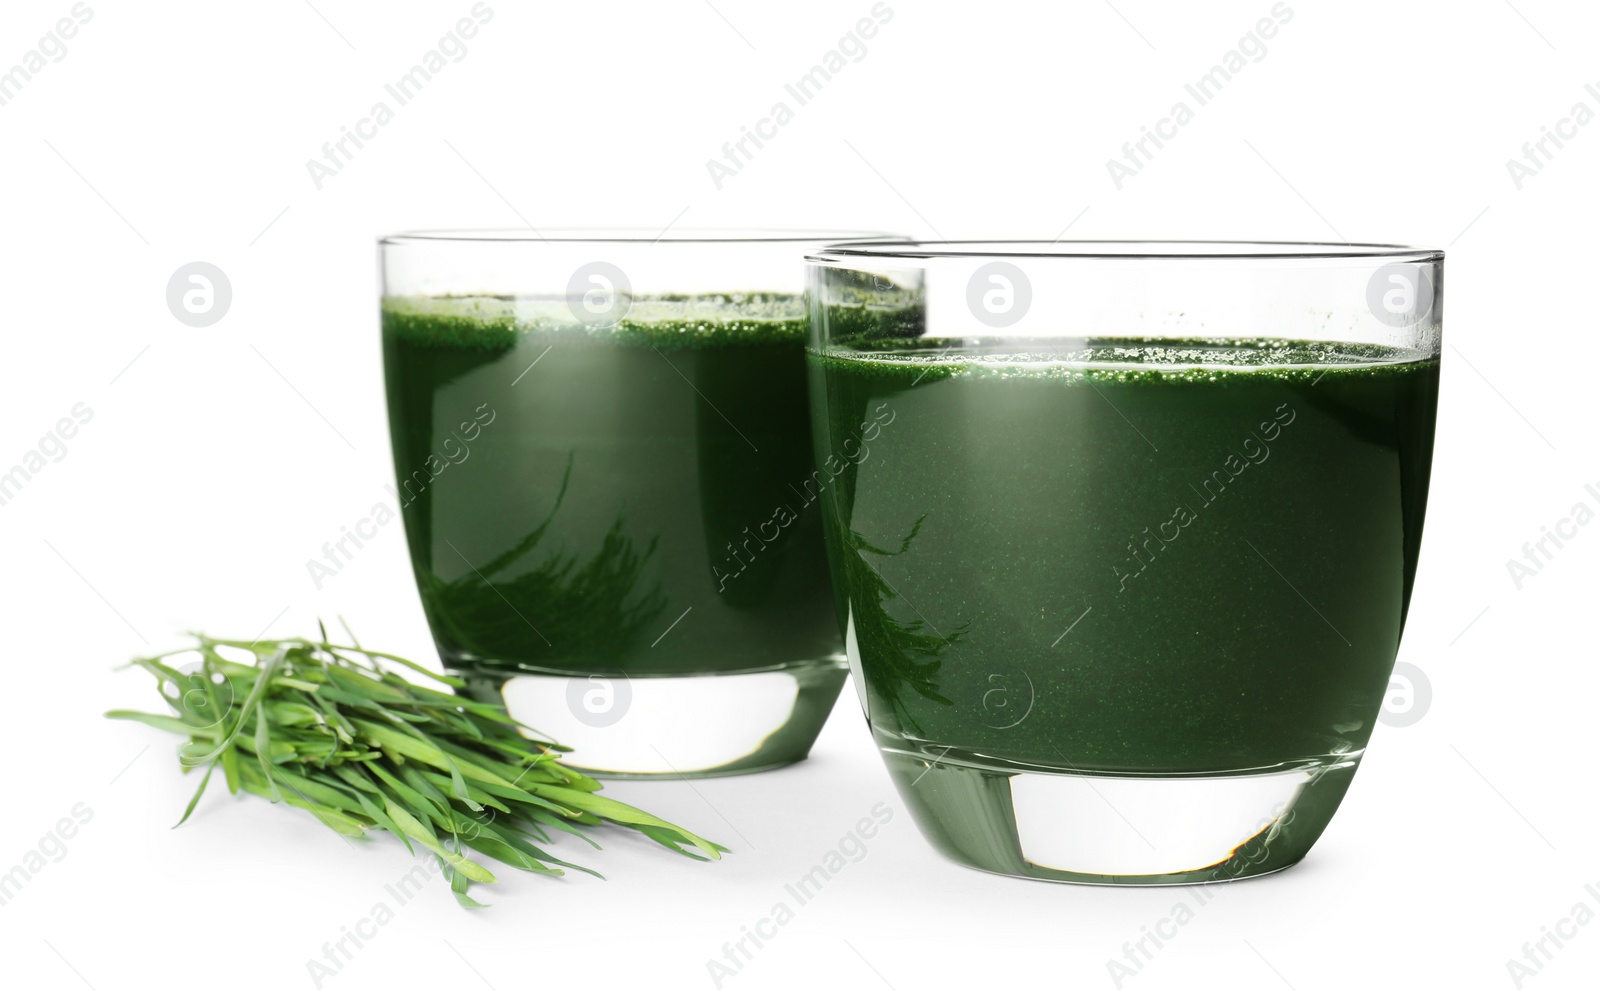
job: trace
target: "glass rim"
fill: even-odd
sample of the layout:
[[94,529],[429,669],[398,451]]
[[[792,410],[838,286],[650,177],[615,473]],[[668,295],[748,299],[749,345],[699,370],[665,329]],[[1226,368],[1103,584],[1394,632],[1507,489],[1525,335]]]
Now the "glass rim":
[[901,244],[891,232],[841,229],[755,228],[553,228],[535,229],[529,228],[435,229],[404,231],[380,237],[377,242],[382,246],[449,243],[537,243],[564,244],[603,243],[654,244],[659,243],[817,243],[828,244],[862,241],[877,244]]
[[1015,258],[1103,260],[1288,261],[1335,259],[1375,259],[1419,261],[1443,261],[1443,248],[1372,243],[1174,240],[1168,241],[1138,240],[979,240],[891,241],[884,240],[834,244],[806,257],[807,262],[825,264],[856,259],[936,259]]

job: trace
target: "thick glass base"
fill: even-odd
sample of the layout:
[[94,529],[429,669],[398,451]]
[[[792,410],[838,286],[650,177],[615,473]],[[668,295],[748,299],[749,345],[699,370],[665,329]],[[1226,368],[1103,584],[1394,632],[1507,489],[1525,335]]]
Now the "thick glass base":
[[751,670],[701,674],[653,675],[588,674],[525,668],[508,678],[479,669],[466,674],[472,695],[504,704],[511,716],[541,735],[572,748],[564,763],[598,777],[703,777],[747,773],[779,767],[805,758],[831,710],[848,672],[843,659],[828,658]]
[[1198,775],[1103,773],[1069,769],[1009,766],[986,757],[949,751],[924,754],[882,746],[883,755],[900,792],[925,836],[947,857],[969,867],[1000,874],[1074,883],[1126,885],[1182,885],[1224,881],[1276,872],[1302,860],[1330,820],[1359,763],[1359,754],[1331,756],[1272,767]]

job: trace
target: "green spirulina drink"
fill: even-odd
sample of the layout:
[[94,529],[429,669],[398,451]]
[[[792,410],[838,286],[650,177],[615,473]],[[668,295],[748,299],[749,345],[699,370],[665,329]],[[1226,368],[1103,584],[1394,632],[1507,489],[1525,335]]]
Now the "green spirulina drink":
[[[577,269],[569,294],[402,293],[391,290],[382,306],[382,338],[397,489],[419,593],[444,665],[466,676],[471,693],[506,702],[513,716],[574,748],[572,764],[610,774],[718,774],[763,769],[805,757],[847,674],[833,614],[812,467],[803,346],[806,312],[797,291],[648,293],[620,284],[667,278],[651,260],[693,251],[644,239],[614,248],[622,266],[586,264],[598,241],[569,250],[528,236],[508,246],[559,286]],[[437,284],[410,274],[445,267],[409,261],[406,250],[434,251],[435,245],[403,238],[388,248],[392,286]],[[799,247],[783,247],[780,283],[800,281]],[[489,284],[502,245],[490,243],[471,269]],[[530,275],[515,271],[497,284],[513,286]]]
[[[419,466],[399,481],[422,601],[447,662],[462,670],[593,668],[618,674],[683,674],[768,667],[791,661],[795,650],[821,658],[839,649],[830,614],[819,518],[793,488],[810,477],[810,439],[802,355],[803,325],[796,300],[635,300],[630,317],[603,333],[559,325],[536,329],[519,325],[514,301],[485,299],[389,300],[383,310],[384,349],[395,463]],[[693,636],[655,638],[686,607],[696,609]],[[469,471],[427,474],[456,449]],[[723,653],[706,645],[737,638],[741,649]],[[792,314],[763,320],[757,313]]]
[[[1300,860],[1331,817],[1370,738],[1395,658],[1417,565],[1430,468],[1439,377],[1437,353],[1411,346],[1317,339],[1033,336],[1020,332],[946,337],[925,332],[936,314],[931,301],[891,319],[853,305],[819,310],[810,363],[819,457],[857,437],[871,437],[822,499],[838,609],[866,715],[893,776],[927,836],[951,858],[981,869],[1060,880],[1178,884],[1269,872]],[[1221,808],[1220,839],[1208,846],[1182,826]],[[823,268],[818,296],[840,294]]]
[[[1079,353],[1099,366],[936,357],[947,341],[930,340],[929,353],[813,358],[831,402],[830,434],[843,435],[880,405],[895,414],[851,486],[834,488],[826,513],[842,565],[843,597],[881,607],[855,616],[862,656],[906,659],[866,670],[870,704],[882,709],[880,733],[900,735],[904,747],[927,735],[976,753],[1003,745],[1015,760],[1104,770],[1181,771],[1272,766],[1286,754],[1315,755],[1360,748],[1371,728],[1374,704],[1386,684],[1413,576],[1427,489],[1439,364],[1432,360],[1246,342],[1227,348],[1090,340]],[[1181,351],[1216,364],[1204,369],[1162,367]],[[950,438],[976,434],[985,440],[956,458],[947,450]],[[1049,647],[1066,623],[1081,617],[1071,634]],[[1027,701],[1031,682],[1033,713],[1012,726]],[[952,697],[981,700],[975,707],[945,704]]]

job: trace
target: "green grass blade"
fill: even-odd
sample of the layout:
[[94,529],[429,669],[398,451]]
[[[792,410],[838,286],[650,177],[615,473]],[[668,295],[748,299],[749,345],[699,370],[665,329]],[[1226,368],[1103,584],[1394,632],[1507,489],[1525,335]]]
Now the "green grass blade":
[[194,811],[204,792],[211,775],[217,765],[215,761],[208,766],[206,771],[179,821],[172,828],[176,828],[184,823]]
[[428,849],[470,880],[491,884],[495,879],[494,875],[479,864],[449,850],[441,844],[434,833],[398,804],[389,801],[385,810],[400,827],[402,832]]

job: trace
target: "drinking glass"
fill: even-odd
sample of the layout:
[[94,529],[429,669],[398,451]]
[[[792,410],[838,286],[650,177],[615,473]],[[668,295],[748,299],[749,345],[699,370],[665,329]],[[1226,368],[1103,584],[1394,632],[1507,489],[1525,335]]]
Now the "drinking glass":
[[570,747],[572,765],[609,775],[710,775],[762,770],[805,757],[846,678],[839,631],[833,621],[819,513],[802,495],[812,444],[805,397],[803,255],[848,232],[526,231],[411,232],[382,240],[382,338],[396,487],[422,604],[445,668],[464,677],[470,695],[503,703],[513,717]]
[[808,366],[823,517],[839,621],[864,714],[894,780],[928,840],[957,863],[1004,874],[1089,883],[1183,884],[1271,873],[1300,861],[1328,823],[1364,755],[1394,665],[1415,573],[1429,479],[1440,368],[1442,252],[1422,248],[1347,244],[923,242],[834,246],[810,256]]

